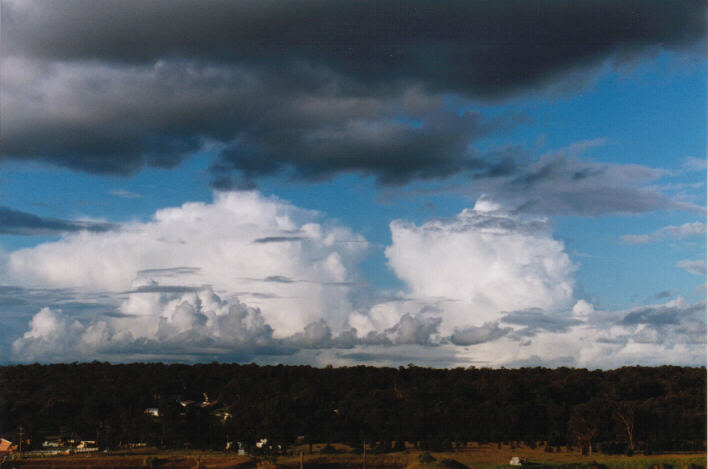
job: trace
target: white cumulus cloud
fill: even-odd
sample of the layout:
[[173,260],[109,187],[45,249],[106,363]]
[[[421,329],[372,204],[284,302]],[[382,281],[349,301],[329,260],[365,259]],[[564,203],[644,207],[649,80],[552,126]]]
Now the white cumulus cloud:
[[[17,284],[50,288],[76,288],[117,292],[149,288],[155,280],[161,285],[188,287],[208,285],[223,296],[237,295],[245,301],[260,307],[266,320],[274,327],[276,336],[286,336],[302,329],[303,325],[325,317],[332,328],[341,329],[352,308],[347,295],[357,278],[357,265],[368,246],[364,238],[349,229],[323,219],[318,213],[301,209],[276,198],[267,198],[256,192],[216,193],[214,203],[190,203],[157,211],[150,221],[127,223],[116,231],[97,233],[84,232],[68,235],[60,240],[9,253],[8,261],[9,277]],[[150,309],[146,299],[133,294],[127,307],[133,315]]]
[[42,360],[53,361],[70,361],[90,357],[117,359],[156,357],[164,359],[183,359],[198,356],[225,357],[251,357],[258,354],[287,353],[286,349],[273,336],[273,329],[266,324],[260,310],[242,303],[236,299],[225,301],[208,288],[195,292],[178,294],[150,293],[150,301],[144,302],[140,314],[130,314],[135,305],[130,301],[140,294],[134,294],[120,305],[116,313],[106,317],[80,322],[61,311],[44,308],[35,315],[30,322],[28,332],[13,342],[13,356],[20,361]]
[[[426,314],[442,317],[441,332],[451,333],[454,328],[479,327],[488,322],[498,320],[504,311],[532,308],[554,310],[567,306],[572,300],[574,283],[572,276],[575,267],[564,249],[563,243],[552,237],[550,222],[544,218],[523,218],[504,211],[486,199],[482,199],[471,209],[465,209],[453,219],[436,219],[428,221],[419,226],[402,220],[391,222],[392,244],[385,250],[388,261],[395,274],[408,285],[407,297],[436,304],[435,310]],[[371,312],[371,322],[392,322],[392,309],[410,313],[411,304],[400,302],[382,306]],[[364,325],[361,317],[353,317],[350,323],[356,327]]]

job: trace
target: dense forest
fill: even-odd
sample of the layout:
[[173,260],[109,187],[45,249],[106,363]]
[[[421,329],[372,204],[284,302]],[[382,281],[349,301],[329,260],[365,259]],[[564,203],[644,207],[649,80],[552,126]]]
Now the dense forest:
[[96,440],[103,449],[139,442],[164,447],[224,448],[226,441],[238,441],[250,448],[264,436],[284,451],[298,439],[307,442],[343,442],[359,449],[364,441],[382,451],[396,451],[406,441],[431,450],[447,449],[468,442],[523,442],[530,445],[545,444],[550,452],[564,445],[594,451],[625,453],[705,449],[706,434],[706,368],[668,367],[627,367],[610,371],[561,368],[483,369],[434,369],[412,366],[397,368],[353,367],[265,366],[212,363],[195,365],[137,364],[114,365],[96,362],[84,364],[30,365],[0,367],[0,437],[16,438],[19,428],[34,448],[51,435]]

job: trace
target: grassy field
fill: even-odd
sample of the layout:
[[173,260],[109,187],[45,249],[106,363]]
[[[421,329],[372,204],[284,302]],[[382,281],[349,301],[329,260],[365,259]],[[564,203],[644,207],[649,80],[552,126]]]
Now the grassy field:
[[[451,469],[478,468],[482,469],[509,468],[508,463],[512,456],[524,457],[530,462],[528,469],[540,469],[544,467],[575,469],[593,468],[624,469],[687,469],[706,468],[706,455],[702,453],[669,454],[650,456],[637,455],[632,457],[595,454],[591,457],[582,455],[577,451],[545,452],[542,448],[532,449],[525,446],[512,449],[508,446],[498,448],[496,444],[478,444],[472,443],[455,451],[431,454],[435,461],[421,462],[421,452],[412,448],[401,452],[382,454],[367,453],[366,460],[367,469],[400,468],[410,469],[443,468]],[[329,469],[362,468],[363,455],[351,453],[344,445],[334,445],[338,452],[333,454],[319,453],[323,445],[316,445],[312,455],[306,446],[292,448],[291,455],[265,459],[259,459],[222,452],[178,451],[164,451],[152,449],[145,449],[105,455],[78,455],[28,459],[8,462],[3,468],[32,469],[121,469],[153,467],[161,468],[218,469],[234,468],[249,469],[298,469],[300,462],[299,454],[302,450],[305,469]]]

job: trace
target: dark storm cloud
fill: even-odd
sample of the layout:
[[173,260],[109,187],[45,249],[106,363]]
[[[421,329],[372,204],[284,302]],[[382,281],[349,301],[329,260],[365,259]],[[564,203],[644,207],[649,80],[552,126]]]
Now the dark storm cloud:
[[31,236],[36,236],[57,235],[62,233],[84,231],[99,232],[103,232],[118,228],[117,225],[109,223],[72,220],[64,220],[55,218],[43,217],[28,213],[0,206],[0,234]]
[[[281,173],[309,180],[324,179],[345,171],[371,175],[381,184],[401,184],[416,179],[445,178],[462,172],[481,177],[513,173],[513,159],[477,153],[472,145],[491,133],[520,123],[519,115],[490,120],[473,113],[462,115],[444,110],[445,95],[494,98],[563,83],[569,75],[608,60],[630,61],[661,48],[678,49],[702,43],[705,32],[705,1],[591,1],[530,3],[526,1],[360,2],[337,1],[245,2],[62,0],[51,2],[7,1],[2,5],[3,77],[2,87],[3,145],[0,158],[35,159],[90,172],[128,174],[145,166],[172,167],[197,150],[213,147],[222,153],[212,167],[215,188],[249,188],[259,176]],[[584,180],[593,174],[577,171],[572,180]]]
[[639,0],[617,1],[602,0],[533,2],[523,0],[449,1],[431,3],[423,0],[362,2],[312,0],[287,2],[263,1],[157,1],[65,0],[48,3],[8,1],[3,12],[4,46],[10,53],[54,60],[97,60],[126,63],[146,63],[169,57],[195,57],[214,62],[238,62],[278,65],[296,60],[323,65],[363,83],[386,83],[397,80],[422,81],[430,88],[476,94],[497,94],[537,85],[579,64],[594,61],[616,52],[624,54],[655,47],[680,47],[698,41],[705,32],[705,2],[699,0],[683,1]]
[[[508,160],[488,157],[482,158],[469,146],[472,142],[503,128],[507,128],[522,120],[520,116],[507,116],[490,122],[477,113],[459,114],[455,112],[438,110],[432,104],[426,111],[414,115],[413,121],[407,121],[390,114],[390,110],[380,110],[381,114],[359,117],[342,115],[321,121],[309,128],[299,124],[273,128],[255,135],[255,139],[245,135],[223,151],[220,161],[212,168],[215,174],[237,172],[249,180],[255,177],[279,173],[290,173],[292,177],[310,180],[322,180],[340,172],[355,172],[375,176],[378,183],[386,185],[404,184],[414,179],[444,178],[462,172],[478,176],[493,176],[506,171],[513,166]],[[241,181],[235,180],[233,184],[237,186]]]
[[292,65],[283,70],[269,71],[251,65],[209,64],[200,61],[168,60],[144,66],[87,63],[36,64],[12,58],[4,60],[3,102],[4,128],[2,156],[12,158],[37,159],[92,172],[129,174],[143,166],[172,167],[197,150],[211,146],[221,154],[212,167],[213,185],[221,189],[253,187],[253,178],[279,173],[309,180],[323,180],[343,171],[371,174],[382,184],[401,184],[416,178],[441,178],[464,171],[482,175],[494,175],[510,170],[510,155],[478,154],[469,145],[491,134],[519,125],[526,118],[511,114],[489,119],[471,111],[462,115],[444,108],[443,99],[409,86],[374,89],[352,84],[347,78],[305,65]]

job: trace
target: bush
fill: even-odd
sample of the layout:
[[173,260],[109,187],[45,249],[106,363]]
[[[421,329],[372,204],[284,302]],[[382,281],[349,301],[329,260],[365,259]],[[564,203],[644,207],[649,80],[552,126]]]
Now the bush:
[[372,448],[371,453],[374,454],[383,454],[389,452],[389,448],[383,443],[382,443]]
[[435,459],[428,451],[426,451],[421,454],[420,454],[418,458],[421,463],[431,463],[437,460]]
[[144,463],[145,467],[149,467],[152,468],[157,467],[160,463],[160,459],[156,456],[152,455],[144,458]]
[[447,458],[441,461],[440,464],[445,467],[451,469],[468,469],[468,466],[456,460]]
[[337,451],[334,447],[329,444],[328,444],[320,450],[320,453],[323,454],[333,454],[337,453]]

